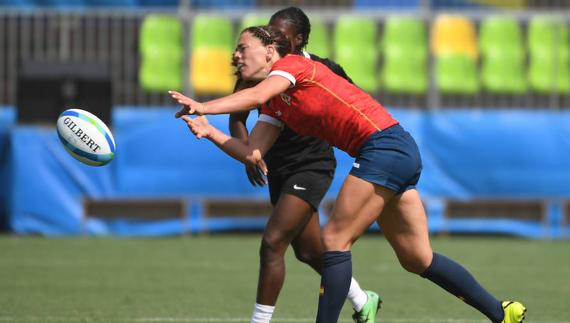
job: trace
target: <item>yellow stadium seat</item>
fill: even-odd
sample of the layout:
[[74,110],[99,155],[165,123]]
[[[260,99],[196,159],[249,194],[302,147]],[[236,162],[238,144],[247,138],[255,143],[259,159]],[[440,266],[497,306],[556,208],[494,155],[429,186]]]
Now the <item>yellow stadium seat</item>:
[[463,16],[441,15],[436,18],[436,20],[432,26],[431,45],[433,53],[437,56],[445,54],[463,54],[468,56],[475,60],[478,58],[478,51],[476,31],[475,26],[472,21]]
[[189,67],[190,85],[196,95],[225,95],[232,92],[235,80],[231,63],[231,58],[235,43],[231,19],[227,17],[203,14],[196,16],[192,24],[191,31],[191,39],[190,43],[191,55]]
[[194,50],[191,59],[190,67],[191,83],[196,95],[207,95],[216,94],[223,95],[232,93],[235,81],[234,70],[231,64],[231,53],[221,48],[209,47],[202,47]]

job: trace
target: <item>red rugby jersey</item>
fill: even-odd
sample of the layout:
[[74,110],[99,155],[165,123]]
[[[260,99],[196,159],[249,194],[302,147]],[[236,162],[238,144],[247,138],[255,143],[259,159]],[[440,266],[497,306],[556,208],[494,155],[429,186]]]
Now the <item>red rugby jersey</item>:
[[382,105],[365,92],[334,73],[323,64],[298,55],[287,55],[273,65],[269,77],[277,75],[288,79],[292,84],[290,88],[263,105],[261,112],[260,120],[280,125],[282,121],[297,133],[320,138],[326,141],[351,155],[355,157],[364,142],[373,132],[385,129],[398,123],[385,109]]

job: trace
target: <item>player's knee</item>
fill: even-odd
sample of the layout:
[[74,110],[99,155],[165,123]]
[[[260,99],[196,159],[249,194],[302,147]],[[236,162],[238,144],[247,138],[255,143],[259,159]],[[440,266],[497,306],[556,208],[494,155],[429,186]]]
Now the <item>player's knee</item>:
[[325,226],[322,233],[321,237],[323,246],[325,251],[338,250],[349,250],[351,246],[352,241],[348,235],[344,233],[340,230],[338,230],[333,226]]
[[280,241],[273,239],[271,239],[264,237],[261,242],[260,250],[259,252],[260,258],[262,262],[266,261],[270,262],[276,259],[282,258],[286,250],[287,246],[285,243],[285,245]]
[[318,250],[312,249],[295,248],[294,250],[296,258],[301,262],[311,265],[316,263],[320,264],[321,254]]
[[401,265],[406,271],[416,274],[420,274],[424,272],[429,266],[431,260],[426,257],[421,256],[416,254],[417,255],[413,255],[399,256],[398,258]]
[[306,263],[306,264],[311,263],[312,259],[311,254],[296,250],[295,252],[295,256],[299,262]]

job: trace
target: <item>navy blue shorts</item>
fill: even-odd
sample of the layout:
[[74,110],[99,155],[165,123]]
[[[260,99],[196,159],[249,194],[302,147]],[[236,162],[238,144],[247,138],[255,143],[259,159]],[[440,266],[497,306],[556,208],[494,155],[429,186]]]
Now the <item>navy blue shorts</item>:
[[421,175],[422,165],[420,154],[417,146],[412,136],[399,125],[394,125],[392,127],[373,133],[365,142],[361,148],[350,172],[351,175],[355,176],[367,181],[389,189],[399,194],[415,187]]

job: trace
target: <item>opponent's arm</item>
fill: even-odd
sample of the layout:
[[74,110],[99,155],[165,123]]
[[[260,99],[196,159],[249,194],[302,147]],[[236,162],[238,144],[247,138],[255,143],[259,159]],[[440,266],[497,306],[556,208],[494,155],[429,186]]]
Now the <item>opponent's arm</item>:
[[[235,112],[230,114],[229,121],[229,126],[230,134],[234,137],[239,138],[245,141],[248,139],[248,130],[246,126],[247,119],[249,115],[249,111],[242,111],[240,112]],[[240,78],[238,78],[234,87],[234,93],[241,91],[245,89],[250,88],[256,83],[248,82]]]
[[246,122],[249,115],[249,111],[245,111],[241,112],[235,112],[230,114],[229,121],[229,126],[230,134],[234,137],[247,141],[249,135],[248,130],[246,126]]
[[[231,136],[235,138],[240,139],[244,142],[248,142],[249,138],[248,131],[246,125],[247,118],[249,114],[249,110],[244,112],[238,112],[230,114],[229,127]],[[258,164],[254,166],[246,164],[245,167],[246,174],[249,181],[253,186],[257,186],[262,187],[268,183],[267,179],[261,169],[266,169],[267,167],[263,158]]]
[[[244,111],[242,112],[235,112],[230,114],[229,121],[229,128],[231,136],[240,139],[247,143],[249,135],[246,124],[250,111]],[[265,163],[262,159],[257,166],[245,165],[245,169],[248,180],[252,185],[262,187],[268,183],[267,179],[261,170],[267,168]],[[234,92],[240,91],[244,89],[249,88],[258,84],[254,82],[248,82],[241,79],[238,79],[234,88]]]
[[198,139],[202,138],[206,138],[211,141],[230,156],[248,165],[258,165],[262,168],[262,172],[267,175],[267,168],[260,165],[262,158],[275,142],[279,135],[281,129],[277,126],[266,122],[257,122],[251,133],[247,144],[236,138],[231,137],[225,134],[218,129],[208,123],[206,117],[202,116],[194,118],[187,116],[181,117],[185,121],[192,132]]
[[271,76],[261,82],[255,86],[232,94],[224,97],[203,103],[198,102],[175,91],[169,91],[169,93],[174,100],[183,105],[182,109],[175,114],[176,118],[189,114],[203,115],[208,114],[223,114],[250,110],[268,101],[275,96],[287,90],[292,83],[285,78],[280,76]]

